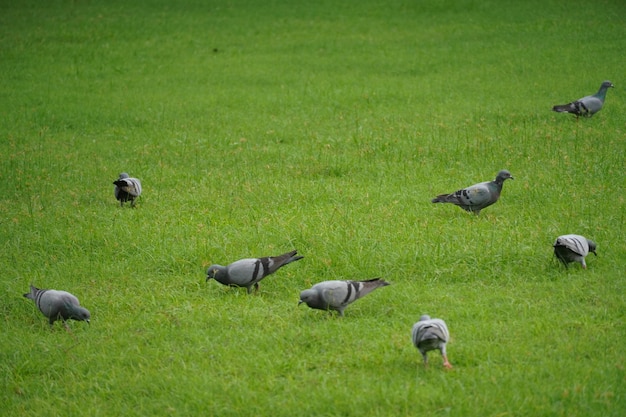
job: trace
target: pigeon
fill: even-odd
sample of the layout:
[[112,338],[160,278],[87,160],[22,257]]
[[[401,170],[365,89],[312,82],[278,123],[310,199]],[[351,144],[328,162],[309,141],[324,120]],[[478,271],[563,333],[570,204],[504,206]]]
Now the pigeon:
[[562,105],[556,105],[551,109],[556,112],[565,112],[573,114],[578,118],[580,116],[591,117],[602,109],[608,88],[612,88],[615,86],[609,81],[605,81],[601,84],[600,88],[596,94],[584,97],[570,103]]
[[427,352],[433,350],[438,349],[442,355],[443,361],[443,366],[447,368],[452,368],[452,365],[449,363],[446,352],[446,345],[450,338],[448,329],[446,323],[440,319],[431,319],[429,315],[422,315],[419,321],[414,324],[412,328],[412,339],[413,343],[423,356],[425,367],[428,363]]
[[59,291],[51,289],[39,289],[31,284],[29,293],[24,294],[24,297],[33,300],[41,312],[45,316],[49,318],[49,323],[52,328],[55,321],[61,319],[66,327],[65,321],[69,319],[90,323],[90,312],[79,304],[79,300],[73,294],[63,291]]
[[230,264],[225,267],[220,265],[212,265],[208,268],[206,281],[212,278],[224,285],[242,287],[246,287],[249,294],[252,290],[253,286],[257,292],[261,280],[273,273],[283,266],[303,258],[303,256],[296,256],[298,251],[294,250],[281,255],[271,257],[253,258],[241,259]]
[[432,203],[451,203],[458,206],[467,211],[478,215],[481,210],[497,202],[500,196],[502,190],[503,184],[506,179],[514,179],[508,170],[501,170],[494,181],[484,182],[462,189],[450,194],[442,194],[431,200]]
[[323,281],[300,293],[300,300],[298,304],[306,303],[310,308],[324,310],[336,310],[340,316],[343,316],[344,309],[350,304],[358,299],[363,297],[376,289],[391,284],[379,278],[362,281],[340,280]]
[[115,185],[114,193],[117,200],[120,201],[120,205],[123,206],[124,202],[130,201],[132,208],[135,204],[135,199],[141,195],[142,189],[141,184],[139,179],[130,177],[127,173],[123,172],[119,176],[117,180],[112,183]]
[[564,264],[567,269],[568,263],[575,262],[581,263],[583,269],[586,269],[585,257],[591,252],[597,256],[596,249],[596,243],[582,236],[573,234],[559,236],[553,245],[555,256]]

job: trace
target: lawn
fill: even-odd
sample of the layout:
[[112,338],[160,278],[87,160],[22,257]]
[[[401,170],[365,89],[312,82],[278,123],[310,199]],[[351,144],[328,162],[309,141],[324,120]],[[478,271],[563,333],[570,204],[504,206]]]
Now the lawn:
[[[152,415],[279,416],[622,416],[626,414],[626,217],[626,105],[625,92],[626,11],[620,1],[374,1],[312,2],[238,0],[226,1],[7,1],[0,2],[0,199],[1,270],[0,407],[7,416],[148,416]],[[277,255],[295,248],[305,257],[263,280],[256,294],[205,280],[207,267],[249,257]],[[378,278],[392,282],[348,307],[343,317],[298,305],[300,291],[324,280]],[[499,169],[508,169],[516,179],[505,183],[500,201],[477,216],[450,205],[430,203],[433,196],[494,178]],[[52,327],[25,294],[30,284],[72,292],[92,314],[91,325],[74,321]],[[446,320],[452,337],[447,352],[454,369],[445,370],[437,352],[431,352],[428,368],[411,342],[411,327],[423,313]],[[598,256],[587,256],[588,270],[575,263],[566,269],[553,258],[552,244],[558,235],[581,233],[598,243]],[[550,108],[596,92],[604,79],[614,82],[602,111],[587,120],[552,112]],[[142,180],[143,192],[134,209],[115,201],[112,182],[124,171]]]

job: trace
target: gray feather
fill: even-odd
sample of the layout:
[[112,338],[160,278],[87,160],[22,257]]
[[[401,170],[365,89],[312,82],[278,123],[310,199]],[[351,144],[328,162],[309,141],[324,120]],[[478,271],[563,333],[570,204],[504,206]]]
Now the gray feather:
[[274,273],[280,268],[292,262],[302,259],[302,256],[296,256],[298,251],[294,250],[278,256],[257,258],[248,258],[239,260],[225,266],[215,264],[208,267],[206,282],[210,279],[214,279],[222,284],[230,286],[245,287],[250,294],[253,287],[258,291],[258,283],[267,276]]
[[444,366],[451,367],[447,359],[446,345],[450,338],[449,332],[446,323],[440,319],[432,319],[427,315],[423,315],[418,322],[415,323],[412,328],[412,339],[413,343],[423,356],[424,362],[426,365],[428,362],[427,352],[434,350],[439,350],[444,360]]
[[379,278],[362,281],[338,280],[327,281],[321,282],[308,289],[301,292],[299,304],[306,303],[310,308],[324,310],[333,310],[338,311],[339,315],[343,317],[343,312],[346,307],[353,302],[361,298],[380,287],[390,285],[389,283]]
[[90,323],[90,312],[79,304],[79,300],[72,294],[64,291],[60,291],[49,289],[39,289],[31,284],[29,293],[24,294],[24,297],[32,299],[43,315],[47,317],[51,326],[59,319],[64,322],[69,319]]
[[596,243],[580,235],[570,234],[557,237],[553,245],[555,255],[567,268],[569,263],[576,262],[581,263],[582,267],[586,269],[587,265],[586,264],[585,257],[591,252],[597,256],[596,249]]
[[573,114],[577,117],[582,116],[587,117],[591,117],[602,109],[604,104],[608,88],[612,88],[615,86],[609,81],[604,81],[601,85],[597,93],[593,95],[586,96],[570,103],[562,105],[555,105],[552,110],[558,112],[565,112]]
[[497,175],[495,180],[476,184],[466,188],[458,190],[453,193],[440,195],[431,200],[432,203],[450,203],[458,206],[467,211],[479,214],[481,210],[495,203],[499,200],[504,181],[507,179],[514,179],[508,170],[501,170]]
[[115,185],[114,193],[115,197],[119,202],[122,207],[125,202],[130,201],[132,208],[135,204],[135,200],[141,195],[142,189],[141,183],[139,179],[130,177],[126,172],[120,174],[118,179],[112,183]]

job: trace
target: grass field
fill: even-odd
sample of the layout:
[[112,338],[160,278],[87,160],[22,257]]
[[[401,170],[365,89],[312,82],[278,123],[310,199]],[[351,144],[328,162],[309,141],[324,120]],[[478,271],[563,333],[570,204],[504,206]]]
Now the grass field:
[[[148,416],[152,415],[277,416],[626,416],[626,227],[625,10],[621,1],[351,1],[291,2],[283,0],[181,1],[6,0],[0,2],[0,266],[1,270],[0,408],[6,416]],[[206,267],[248,257],[276,255],[294,248],[306,257],[262,281],[258,294],[205,281]],[[301,290],[326,279],[369,279],[379,276],[392,283],[350,306],[342,318],[296,304]],[[91,325],[71,321],[69,334],[58,322],[52,330],[32,302],[22,297],[30,285],[71,291],[92,313]],[[494,178],[499,169],[509,169],[516,180],[506,182],[500,201],[476,216],[449,205],[431,205],[433,196]],[[435,351],[426,369],[410,339],[411,326],[424,313],[446,320],[452,335],[447,352],[454,369],[445,371]],[[552,257],[552,241],[563,233],[580,233],[598,242],[598,256],[566,269]],[[596,91],[605,78],[615,83],[600,114],[580,121],[549,109]],[[118,206],[111,183],[123,170],[141,179],[144,191],[135,209]]]

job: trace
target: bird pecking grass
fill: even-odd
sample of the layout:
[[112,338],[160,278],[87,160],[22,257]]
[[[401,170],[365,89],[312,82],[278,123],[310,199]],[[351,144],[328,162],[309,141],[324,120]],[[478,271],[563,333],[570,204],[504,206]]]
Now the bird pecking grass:
[[[513,415],[622,416],[626,407],[623,348],[626,339],[624,283],[625,141],[623,58],[626,35],[618,3],[482,2],[320,2],[313,4],[243,0],[219,3],[147,0],[131,3],[114,0],[105,3],[11,2],[0,12],[0,179],[0,212],[3,336],[0,340],[0,404],[7,415],[296,415]],[[264,279],[257,294],[204,281],[208,265],[282,253],[295,248],[306,258]],[[380,276],[392,284],[352,304],[343,318],[297,305],[300,291],[326,279],[370,279]],[[44,316],[22,296],[29,284],[73,292],[92,313],[91,326],[71,322],[72,337],[59,326],[51,331]],[[431,204],[433,196],[492,178],[503,168],[516,178],[505,183],[500,201],[475,216],[455,207]],[[444,318],[451,332],[448,355],[454,369],[445,372],[434,357],[427,369],[411,341],[411,326],[424,314]],[[588,269],[565,268],[553,258],[552,245],[557,235],[578,233],[598,242],[598,257],[588,257]],[[550,109],[596,88],[606,78],[614,83],[601,113],[578,121]],[[141,180],[144,191],[135,208],[119,207],[110,182],[125,170]]]

